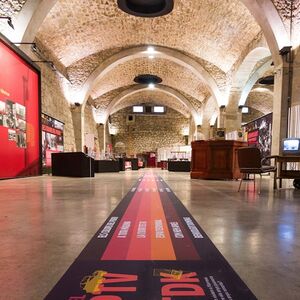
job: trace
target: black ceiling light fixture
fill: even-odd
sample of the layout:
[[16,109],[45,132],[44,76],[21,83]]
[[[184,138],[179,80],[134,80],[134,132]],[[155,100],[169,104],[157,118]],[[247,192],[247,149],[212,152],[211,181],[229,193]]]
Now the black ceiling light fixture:
[[259,85],[260,84],[267,85],[273,85],[274,83],[274,75],[270,75],[270,76],[263,77],[258,80]]
[[173,0],[118,0],[117,3],[118,3],[118,7],[123,11],[129,14],[140,17],[157,17],[165,15],[169,13],[173,10],[174,4]]
[[137,75],[134,79],[134,82],[141,84],[158,84],[162,82],[162,79],[158,76],[150,74],[139,74],[141,75]]

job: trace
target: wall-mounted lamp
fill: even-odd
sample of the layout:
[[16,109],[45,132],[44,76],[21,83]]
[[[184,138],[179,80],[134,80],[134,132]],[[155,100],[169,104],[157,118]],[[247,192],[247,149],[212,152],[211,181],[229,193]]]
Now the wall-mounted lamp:
[[225,112],[226,106],[224,105],[220,105],[220,107],[219,107],[221,112]]
[[47,63],[53,71],[57,71],[56,70],[54,63],[52,61],[42,60],[36,60],[38,61],[32,61],[36,63],[36,62],[39,63]]
[[285,46],[279,50],[279,54],[282,56],[286,55],[286,54],[290,53],[292,46]]
[[14,29],[14,25],[13,25],[11,17],[0,16],[0,19],[7,19],[7,22],[9,26],[13,29]]

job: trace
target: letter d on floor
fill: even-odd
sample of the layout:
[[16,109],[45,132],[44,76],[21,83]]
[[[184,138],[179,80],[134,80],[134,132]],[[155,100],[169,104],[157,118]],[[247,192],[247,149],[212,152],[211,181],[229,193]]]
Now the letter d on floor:
[[162,287],[162,296],[205,296],[205,292],[204,291],[199,285],[193,284],[185,284],[181,283],[175,284],[168,284]]

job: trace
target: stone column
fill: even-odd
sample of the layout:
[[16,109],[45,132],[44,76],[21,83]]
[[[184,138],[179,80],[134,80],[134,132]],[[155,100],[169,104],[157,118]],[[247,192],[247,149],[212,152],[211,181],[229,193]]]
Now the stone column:
[[274,85],[273,115],[272,138],[272,150],[271,148],[272,155],[277,155],[281,153],[281,142],[283,138],[287,137],[288,123],[288,114],[290,103],[290,92],[291,87],[292,73],[290,73],[292,69],[288,62],[289,58],[289,54],[285,54],[287,55],[283,55],[283,64],[275,68]]
[[71,105],[71,109],[73,126],[74,130],[75,146],[76,147],[75,151],[83,151],[83,143],[84,139],[83,135],[84,131],[84,119],[83,106],[78,104]]
[[217,121],[217,127],[220,128],[225,128],[226,111],[226,109],[225,104],[224,106],[219,107],[219,115]]
[[240,110],[238,108],[238,104],[241,96],[241,92],[239,91],[233,91],[235,92],[231,92],[228,104],[226,107],[225,111],[223,113],[223,126],[226,130],[226,132],[229,132],[237,130],[241,128],[242,119],[242,115]]
[[191,117],[189,120],[189,140],[188,142],[190,145],[192,141],[197,139],[197,129],[195,125],[194,119]]
[[100,152],[104,150],[105,150],[105,125],[101,123],[99,124],[97,124],[97,131],[98,135],[99,145]]

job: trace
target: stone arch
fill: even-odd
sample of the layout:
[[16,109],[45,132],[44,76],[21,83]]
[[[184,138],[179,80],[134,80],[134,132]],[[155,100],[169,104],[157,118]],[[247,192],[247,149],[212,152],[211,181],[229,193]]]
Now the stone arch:
[[[140,46],[126,49],[112,56],[100,64],[96,70],[92,73],[83,86],[80,92],[79,97],[77,101],[84,104],[88,98],[95,82],[107,74],[111,70],[118,65],[130,60],[136,59],[142,57],[148,56],[147,49],[148,46]],[[193,59],[186,55],[176,50],[165,47],[159,46],[155,46],[155,57],[166,59],[176,63],[184,67],[189,70],[199,78],[203,81],[207,83],[210,91],[219,105],[223,105],[224,99],[215,81],[209,73],[197,62]]]
[[272,59],[270,59],[256,70],[251,76],[248,80],[243,89],[241,95],[240,99],[238,103],[238,106],[240,106],[244,105],[251,90],[254,85],[257,81],[270,67],[270,65],[272,61]]
[[239,91],[243,89],[245,85],[248,80],[251,73],[252,73],[255,66],[259,61],[270,56],[271,56],[271,54],[270,50],[264,47],[257,47],[248,53],[239,67],[235,74],[233,83],[231,89],[234,91]]
[[281,64],[282,60],[281,56],[279,55],[279,51],[282,47],[292,45],[287,31],[272,1],[268,0],[260,1],[262,0],[240,0],[247,8],[251,13],[262,29],[268,45],[272,54],[275,65]]
[[[113,108],[126,98],[136,93],[146,90],[148,90],[148,86],[137,85],[135,85],[125,90],[115,97],[108,106],[105,113],[101,116],[101,120],[95,120],[97,123],[101,123],[105,124],[107,120],[109,115],[113,112]],[[171,96],[185,106],[190,111],[196,125],[200,124],[201,122],[201,118],[199,114],[198,114],[191,104],[184,96],[174,89],[167,86],[159,85],[154,89],[167,94]]]

